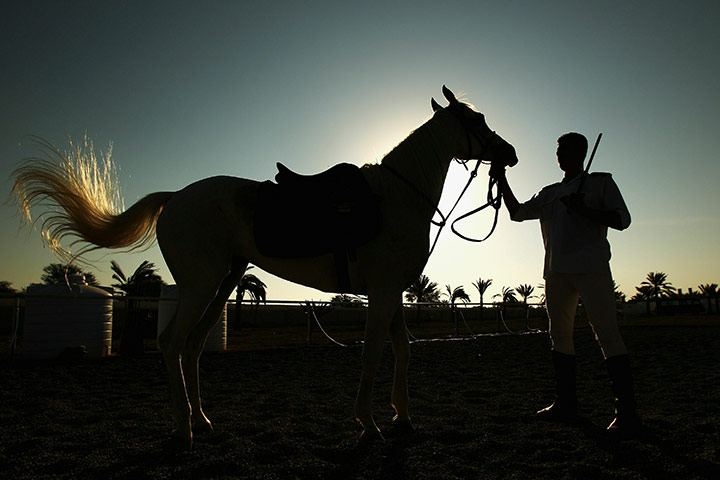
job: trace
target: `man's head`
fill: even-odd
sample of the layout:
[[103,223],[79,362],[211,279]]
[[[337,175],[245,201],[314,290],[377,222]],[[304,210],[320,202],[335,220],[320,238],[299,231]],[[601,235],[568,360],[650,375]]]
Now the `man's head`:
[[559,165],[562,170],[567,173],[579,173],[582,169],[583,162],[587,153],[588,145],[586,137],[578,133],[573,132],[565,134],[558,138],[558,145],[556,153]]

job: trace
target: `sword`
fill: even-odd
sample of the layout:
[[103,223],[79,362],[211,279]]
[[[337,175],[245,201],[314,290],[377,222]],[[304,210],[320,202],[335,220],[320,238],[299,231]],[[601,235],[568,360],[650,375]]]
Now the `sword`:
[[589,173],[589,170],[593,160],[599,144],[602,137],[602,133],[599,133],[593,148],[592,152],[585,169],[583,177],[582,177],[578,187],[576,193],[580,192]]

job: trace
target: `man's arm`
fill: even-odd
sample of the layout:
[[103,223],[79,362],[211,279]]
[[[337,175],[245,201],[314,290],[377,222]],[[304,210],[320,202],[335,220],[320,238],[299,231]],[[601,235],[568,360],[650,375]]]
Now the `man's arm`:
[[520,205],[513,192],[507,180],[504,167],[500,169],[490,170],[489,175],[496,180],[497,180],[499,189],[503,196],[504,203],[510,215],[511,219],[517,211]]
[[623,225],[620,213],[614,210],[602,210],[589,207],[585,204],[582,194],[575,193],[561,199],[565,204],[570,212],[581,215],[594,222],[618,230],[623,230],[627,227]]

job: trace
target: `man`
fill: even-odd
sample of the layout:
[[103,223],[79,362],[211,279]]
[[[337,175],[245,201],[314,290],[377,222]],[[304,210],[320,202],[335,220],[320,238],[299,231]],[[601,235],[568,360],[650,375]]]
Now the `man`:
[[583,162],[587,153],[587,139],[579,133],[568,133],[558,138],[557,159],[564,176],[562,181],[546,187],[526,202],[519,203],[508,184],[504,170],[491,171],[490,175],[498,180],[512,221],[539,219],[545,248],[544,270],[546,306],[550,322],[550,334],[557,395],[554,404],[537,412],[537,418],[547,420],[570,420],[577,414],[575,373],[574,320],[579,297],[583,299],[591,325],[605,358],[615,398],[616,414],[608,429],[616,433],[631,434],[639,429],[640,421],[636,411],[628,353],[618,329],[615,308],[614,285],[609,264],[610,246],[607,240],[607,228],[623,230],[630,226],[631,218],[620,191],[609,173],[586,173],[583,169]]

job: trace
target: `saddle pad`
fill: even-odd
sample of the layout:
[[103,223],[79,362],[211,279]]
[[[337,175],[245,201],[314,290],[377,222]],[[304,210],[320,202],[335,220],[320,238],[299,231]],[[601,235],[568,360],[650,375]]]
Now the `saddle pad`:
[[261,183],[254,221],[255,242],[260,253],[266,256],[284,258],[301,258],[348,251],[365,243],[376,235],[381,225],[381,216],[377,199],[357,166],[353,168],[343,168],[341,177],[333,175],[330,181],[318,181],[319,176],[311,177],[308,182],[283,182],[279,184],[268,181]]

